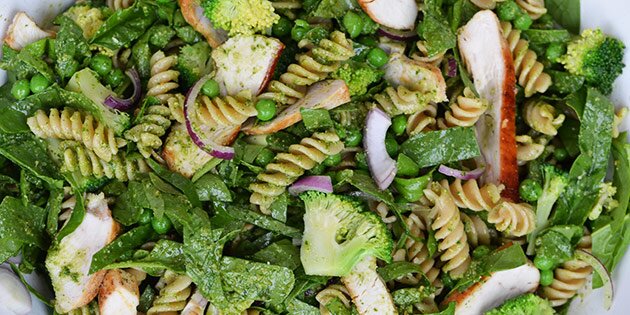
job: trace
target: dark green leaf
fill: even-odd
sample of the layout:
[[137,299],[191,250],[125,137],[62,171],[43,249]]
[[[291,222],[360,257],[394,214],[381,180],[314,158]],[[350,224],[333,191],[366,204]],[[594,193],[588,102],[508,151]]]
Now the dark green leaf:
[[558,134],[565,148],[568,152],[570,156],[574,157],[578,155],[580,152],[578,140],[580,125],[578,120],[572,119],[566,119],[562,125],[558,130]]
[[303,7],[309,16],[315,17],[330,18],[340,18],[349,10],[361,9],[356,1],[357,0],[304,0],[303,3]]
[[244,221],[270,231],[283,235],[295,238],[299,238],[303,235],[301,231],[293,227],[287,226],[287,225],[268,216],[234,205],[229,205],[227,208],[226,213],[236,219]]
[[29,132],[12,135],[4,134],[0,134],[0,154],[22,168],[32,172],[34,175],[48,183],[52,187],[61,188],[63,184],[59,179],[59,175],[57,172],[57,167],[53,165],[43,143]]
[[145,33],[148,28],[154,23],[157,18],[156,9],[152,6],[140,1],[139,1],[131,7],[127,9],[115,11],[115,13],[109,17],[93,36],[92,43],[104,46],[110,49],[115,50],[124,47],[128,47],[135,40]]
[[54,52],[56,56],[55,63],[55,69],[56,71],[62,79],[70,78],[78,69],[83,60],[90,55],[90,50],[87,42],[83,35],[83,31],[73,20],[66,16],[60,15],[54,21],[60,25],[60,27],[53,44]]
[[74,191],[76,202],[70,217],[59,232],[56,238],[58,242],[59,241],[76,230],[76,229],[83,221],[86,212],[85,203],[83,192],[78,191]]
[[562,226],[558,225],[542,232],[536,240],[536,256],[541,257],[553,262],[553,265],[556,266],[572,258],[575,245],[581,236],[582,234],[582,227],[576,226]]
[[556,92],[562,94],[568,94],[573,93],[579,90],[583,86],[584,82],[584,77],[573,75],[567,72],[562,71],[550,70],[545,71],[551,75],[552,80],[553,84],[551,88],[551,92]]
[[580,27],[580,0],[547,0],[545,3],[548,12],[558,24],[568,30],[574,34],[578,34]]
[[187,265],[184,258],[184,250],[182,244],[174,241],[166,240],[159,240],[148,256],[142,259],[115,263],[110,264],[102,267],[102,269],[133,268],[152,269],[150,270],[163,269],[168,269],[178,273],[183,273],[186,271]]
[[568,42],[571,38],[571,34],[567,30],[559,29],[544,30],[540,29],[530,29],[522,32],[531,44],[540,44],[561,43]]
[[428,12],[425,12],[424,19],[418,26],[418,35],[425,39],[429,57],[434,56],[456,46],[457,39],[455,34],[444,17],[440,15]]
[[286,223],[287,218],[288,202],[289,196],[287,191],[276,198],[271,205],[269,209],[271,213],[272,218],[282,222]]
[[414,273],[423,274],[422,270],[419,265],[411,262],[400,261],[398,262],[394,262],[379,268],[377,270],[382,279],[386,282],[388,282],[408,274]]
[[48,244],[48,239],[46,236],[46,213],[44,209],[31,205],[24,205],[20,199],[10,197],[6,197],[0,205],[0,234],[2,239],[0,242],[0,261],[4,262],[9,258],[15,255],[21,246],[27,244],[36,246],[42,249],[46,249]]
[[306,128],[311,131],[316,131],[331,128],[333,127],[333,122],[331,118],[328,110],[322,109],[309,109],[303,108],[299,111],[301,112],[302,119]]
[[149,240],[154,234],[153,228],[149,225],[142,225],[144,226],[139,226],[125,233],[103,248],[93,255],[89,273],[93,273],[116,261],[122,255],[129,251],[137,248]]
[[151,159],[146,161],[153,171],[161,178],[177,188],[182,191],[189,200],[193,207],[197,207],[201,206],[200,200],[194,185],[190,180],[178,173],[172,172],[163,166]]
[[46,226],[48,234],[52,237],[57,233],[58,227],[59,216],[61,211],[61,205],[64,197],[64,193],[63,189],[56,188],[50,191],[48,203],[46,207],[47,217],[47,222]]
[[200,201],[211,201],[231,202],[232,200],[231,192],[220,177],[214,174],[208,173],[203,176],[193,183],[196,190]]
[[461,279],[457,283],[454,289],[455,290],[461,291],[478,282],[482,276],[490,275],[493,272],[515,268],[527,263],[527,258],[520,245],[514,244],[507,247],[498,249],[486,256],[472,262],[469,268]]
[[470,128],[456,127],[438,131],[432,131],[424,133],[420,133],[410,138],[401,145],[401,152],[411,158],[421,167],[433,166],[472,158],[480,155],[474,129]]
[[296,246],[293,245],[291,241],[285,239],[274,243],[259,251],[251,257],[252,259],[258,262],[267,263],[284,267],[294,270],[298,268],[301,264],[299,251]]

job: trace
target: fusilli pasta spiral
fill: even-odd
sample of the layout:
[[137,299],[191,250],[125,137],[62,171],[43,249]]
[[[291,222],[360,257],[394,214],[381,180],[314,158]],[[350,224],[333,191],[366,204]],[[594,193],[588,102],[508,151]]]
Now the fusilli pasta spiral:
[[472,3],[481,9],[493,9],[496,7],[497,3],[505,1],[506,0],[471,0]]
[[78,171],[84,176],[94,176],[98,178],[106,177],[111,179],[115,178],[121,181],[133,180],[138,173],[146,173],[149,169],[144,160],[140,158],[136,158],[132,159],[126,156],[124,152],[120,152],[116,155],[113,155],[111,161],[106,161],[98,157],[94,152],[78,142],[72,141],[64,141],[61,145],[64,150],[63,156],[62,169],[70,171]]
[[561,126],[565,119],[565,115],[557,111],[555,107],[541,100],[531,100],[525,104],[523,111],[523,116],[527,124],[534,130],[546,135],[553,136],[557,135],[557,129]]
[[503,21],[501,24],[503,35],[506,39],[514,60],[515,73],[517,77],[517,81],[524,90],[525,96],[529,97],[536,93],[543,93],[551,86],[552,82],[550,75],[543,72],[544,68],[543,64],[537,61],[537,56],[535,52],[529,49],[529,42],[521,38],[521,31],[513,28],[511,23]]
[[163,103],[167,101],[172,96],[169,92],[179,87],[178,81],[179,71],[171,69],[177,64],[177,55],[166,56],[163,51],[158,51],[153,54],[150,60],[151,70],[151,76],[147,84],[148,92],[147,90],[147,95],[156,97]]
[[529,135],[520,135],[516,136],[517,148],[517,159],[519,165],[523,165],[528,162],[537,159],[544,151],[546,145],[548,141],[545,137],[540,137],[535,140]]
[[516,0],[517,5],[524,11],[534,20],[539,18],[547,12],[545,5],[545,0]]
[[198,105],[200,109],[197,114],[201,121],[213,126],[235,126],[240,125],[246,121],[249,118],[257,115],[257,111],[253,103],[241,94],[235,97],[229,96],[219,96],[212,98],[212,99],[204,95],[198,99]]
[[532,206],[526,203],[514,203],[503,199],[496,207],[489,211],[488,216],[488,222],[494,224],[497,230],[505,233],[510,236],[523,236],[530,233],[535,227],[535,214]]
[[172,312],[179,312],[185,308],[187,300],[190,296],[192,291],[191,287],[192,281],[188,276],[177,274],[169,270],[167,270],[160,280],[158,284],[160,290],[159,294],[153,303],[152,307],[148,310],[147,315],[160,314],[166,314]]
[[407,261],[416,264],[421,268],[423,275],[419,274],[415,275],[411,273],[395,280],[398,282],[409,285],[413,285],[418,284],[422,276],[426,276],[429,281],[433,284],[436,285],[439,281],[438,277],[440,272],[436,266],[435,261],[431,256],[425,243],[415,239],[426,239],[426,236],[424,232],[426,228],[420,217],[413,213],[404,219],[409,228],[410,236],[406,238],[404,248],[397,249],[393,255],[393,261]]
[[287,153],[278,153],[272,162],[267,165],[264,172],[257,175],[257,182],[250,184],[249,188],[252,192],[250,198],[250,202],[260,206],[261,212],[268,214],[268,208],[276,197],[283,193],[288,185],[292,184],[296,180],[307,170],[311,169],[325,160],[328,156],[337,154],[343,150],[344,146],[335,132],[314,133],[311,137],[302,139],[300,143],[291,145]]
[[395,222],[397,218],[392,212],[391,214],[389,207],[383,202],[371,202],[369,204],[370,206],[370,210],[376,213],[381,219],[383,223],[388,224]]
[[169,107],[172,119],[180,123],[185,123],[184,112],[184,108],[185,98],[181,93],[177,93],[167,99],[167,106]]
[[280,12],[288,18],[294,20],[297,16],[296,11],[302,7],[301,1],[297,0],[272,0],[272,5],[274,9]]
[[437,105],[431,103],[422,110],[408,116],[407,123],[406,131],[409,136],[422,132],[430,131],[436,129],[436,125]]
[[[327,39],[323,39],[306,53],[296,56],[297,63],[289,65],[286,72],[280,76],[279,80],[275,80],[271,81],[266,91],[258,97],[265,99],[272,99],[281,104],[292,104],[304,97],[307,87],[326,78],[331,73],[335,71],[339,66],[339,62],[347,60],[355,55],[352,46],[352,42],[342,33],[338,31],[333,31]],[[299,41],[299,46],[302,47],[313,44],[305,40]]]
[[131,6],[134,2],[134,0],[107,0],[107,6],[114,11],[121,10],[125,9]]
[[383,110],[391,116],[396,116],[402,114],[413,114],[424,110],[431,105],[427,103],[422,93],[411,90],[401,85],[396,88],[388,87],[381,93],[374,95],[374,99]]
[[459,126],[464,127],[468,127],[473,126],[484,113],[489,105],[484,100],[475,96],[473,92],[468,88],[464,88],[462,95],[457,96],[457,102],[453,103],[445,114],[445,117],[438,120],[438,125],[440,129],[446,129],[446,128]]
[[420,40],[416,44],[418,51],[412,54],[411,58],[422,62],[431,64],[435,66],[439,66],[442,62],[444,58],[446,51],[436,54],[433,56],[428,56],[428,50],[424,41]]
[[497,205],[500,199],[500,194],[503,189],[502,185],[498,186],[491,183],[487,183],[480,188],[476,180],[472,179],[465,182],[462,185],[462,179],[455,179],[450,185],[446,179],[445,179],[441,181],[441,185],[450,192],[457,207],[464,208],[474,211],[480,211],[484,210],[489,211]]
[[438,242],[438,249],[441,253],[440,260],[447,263],[441,269],[449,273],[454,278],[459,278],[464,274],[471,262],[467,237],[460,217],[460,213],[451,194],[438,183],[432,183],[430,187],[424,190],[424,195],[433,205],[430,216],[432,222],[430,226],[435,232],[435,237]]
[[493,230],[489,228],[487,224],[477,215],[468,215],[462,212],[460,214],[469,243],[472,247],[476,247],[480,245],[490,245],[493,238]]
[[137,124],[130,129],[126,131],[124,135],[127,140],[137,143],[137,147],[139,151],[145,158],[149,158],[155,150],[159,149],[162,145],[161,137],[165,135],[167,130],[171,125],[171,111],[169,107],[162,105],[154,105],[148,107],[142,117],[138,120]]
[[352,301],[349,293],[345,286],[337,284],[332,284],[327,287],[318,293],[315,297],[319,304],[320,314],[325,315],[331,315],[330,311],[325,306],[336,300],[344,305],[348,310],[352,305]]
[[116,137],[114,131],[98,121],[91,114],[83,114],[79,111],[74,110],[66,107],[61,112],[55,108],[50,109],[48,116],[43,110],[39,110],[31,117],[27,118],[27,123],[31,131],[38,137],[43,138],[66,140],[74,140],[83,143],[88,149],[93,150],[96,155],[101,159],[108,162],[118,153],[118,149],[126,144],[125,140]]

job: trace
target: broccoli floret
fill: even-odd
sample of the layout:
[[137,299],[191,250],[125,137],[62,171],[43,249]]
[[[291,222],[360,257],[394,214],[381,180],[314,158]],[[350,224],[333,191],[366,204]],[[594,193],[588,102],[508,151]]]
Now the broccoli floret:
[[614,198],[617,191],[616,187],[612,185],[609,181],[605,183],[601,183],[599,189],[599,195],[596,203],[593,207],[589,215],[589,220],[596,220],[600,215],[603,209],[605,208],[609,210],[614,208],[618,206],[618,202]]
[[567,54],[560,58],[560,61],[569,72],[575,75],[584,76],[587,83],[595,87],[603,93],[608,95],[612,90],[612,85],[615,80],[622,72],[623,66],[624,44],[619,40],[608,36],[598,29],[587,29],[582,32],[581,36],[570,42],[567,48]]
[[340,196],[310,191],[299,196],[305,203],[305,212],[304,219],[305,227],[301,252],[301,260],[306,274],[313,275],[343,276],[349,273],[358,261],[369,255],[390,262],[393,245],[391,237],[386,227],[376,214],[369,212],[362,212],[361,207],[350,200]]
[[68,16],[71,19],[83,30],[83,34],[86,39],[91,39],[96,32],[101,26],[104,22],[105,18],[101,10],[102,9],[95,8],[85,5],[75,5],[65,12],[64,15]]
[[543,186],[543,190],[537,202],[536,211],[536,228],[528,237],[529,244],[527,250],[528,254],[533,254],[534,250],[534,241],[537,235],[546,225],[552,210],[553,206],[567,186],[569,182],[569,178],[567,173],[550,164],[544,164],[540,166],[541,174],[542,172]]
[[75,73],[68,82],[66,89],[70,91],[80,93],[79,95],[71,95],[73,94],[63,95],[67,98],[66,102],[89,112],[93,115],[101,122],[113,129],[116,135],[120,135],[130,126],[130,118],[128,114],[109,107],[104,104],[105,99],[111,95],[115,95],[115,93],[104,86],[100,83],[95,73],[91,70],[86,68]]
[[550,315],[555,313],[552,307],[548,301],[532,293],[528,293],[509,300],[499,307],[496,308],[485,313],[485,315]]
[[205,41],[182,47],[178,56],[177,68],[180,72],[180,82],[184,88],[189,88],[204,75],[211,71],[212,65],[210,54],[211,48]]
[[230,36],[239,35],[249,35],[267,30],[279,20],[280,16],[274,13],[274,9],[270,1],[266,0],[205,0],[200,4],[204,10],[204,14],[212,21],[214,26],[227,31]]
[[341,66],[340,68],[331,75],[333,78],[345,81],[349,89],[351,96],[362,95],[366,93],[371,84],[379,81],[385,73],[378,69],[376,69],[366,64],[361,62],[349,61]]

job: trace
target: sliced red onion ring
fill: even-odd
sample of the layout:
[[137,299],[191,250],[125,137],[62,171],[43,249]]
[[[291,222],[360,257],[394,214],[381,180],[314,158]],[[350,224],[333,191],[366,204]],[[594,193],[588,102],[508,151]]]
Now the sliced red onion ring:
[[464,180],[476,179],[480,177],[483,173],[485,167],[481,167],[474,170],[469,171],[465,171],[452,168],[445,165],[440,165],[438,169],[439,172],[447,176],[449,176]]
[[104,100],[104,104],[109,107],[118,110],[122,111],[126,111],[132,108],[140,99],[142,91],[141,87],[141,83],[138,72],[133,68],[125,72],[130,79],[133,85],[134,89],[132,96],[126,99],[122,99],[112,95],[110,95]]
[[303,192],[313,190],[326,193],[333,193],[333,187],[331,178],[328,176],[307,176],[298,180],[289,187],[288,190],[291,195],[297,195]]
[[453,77],[457,76],[457,64],[456,60],[452,57],[449,57],[447,60],[447,76],[452,78]]
[[591,253],[581,249],[577,249],[575,252],[575,258],[585,262],[592,266],[595,271],[600,277],[602,279],[604,294],[604,307],[608,310],[611,308],[614,295],[614,290],[612,278],[609,272],[601,261],[595,256]]
[[220,159],[224,159],[228,160],[234,158],[234,148],[217,144],[210,139],[200,137],[198,133],[194,129],[190,118],[194,117],[195,101],[203,85],[210,77],[210,75],[206,75],[196,82],[188,92],[186,96],[184,107],[185,124],[189,135],[195,144],[200,148],[208,153],[212,156]]
[[384,112],[377,108],[370,110],[367,116],[363,142],[366,153],[367,162],[372,177],[375,181],[378,187],[382,190],[387,189],[394,179],[397,169],[395,160],[391,158],[387,152],[385,145],[385,139],[388,128],[391,124],[391,118]]
[[400,41],[407,41],[416,38],[417,36],[416,32],[413,30],[396,30],[382,26],[376,31],[379,35],[387,37],[393,40]]

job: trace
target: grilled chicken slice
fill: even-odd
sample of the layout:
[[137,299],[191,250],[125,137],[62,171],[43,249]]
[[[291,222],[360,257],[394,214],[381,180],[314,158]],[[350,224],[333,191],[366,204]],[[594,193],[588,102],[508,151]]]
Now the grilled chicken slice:
[[250,90],[252,95],[257,95],[264,90],[267,84],[271,78],[278,60],[284,48],[284,44],[277,39],[260,35],[251,35],[249,36],[239,36],[231,38],[219,47],[212,51],[212,58],[215,63],[216,69],[216,73],[214,78],[219,84],[222,95],[235,95],[244,90]]
[[139,282],[137,277],[133,273],[119,269],[113,269],[107,271],[102,282],[98,295],[98,304],[101,315],[137,315],[136,309],[139,304]]
[[376,258],[369,256],[356,264],[352,271],[348,275],[340,278],[348,290],[356,307],[359,314],[364,315],[388,315],[397,314],[396,307],[384,281],[378,274],[376,270]]
[[479,94],[488,101],[490,105],[485,115],[476,124],[477,137],[486,167],[481,181],[505,185],[503,196],[514,201],[518,201],[518,183],[517,152],[515,124],[516,107],[515,102],[515,92],[516,80],[511,53],[506,41],[502,35],[498,18],[492,11],[486,10],[476,13],[470,21],[460,30],[458,38],[459,46],[462,58],[473,78],[475,87]]
[[415,0],[358,0],[359,3],[362,8],[370,17],[374,21],[384,26],[399,30],[410,30],[414,28],[414,24],[418,13],[418,7]]
[[394,53],[384,68],[385,74],[384,76],[385,80],[395,87],[401,85],[411,90],[416,91],[430,92],[436,90],[435,98],[430,101],[437,102],[442,102],[448,100],[446,93],[446,84],[444,78],[440,69],[433,65],[415,60],[398,53]]
[[55,294],[55,308],[58,313],[66,313],[73,309],[86,305],[96,296],[106,271],[102,270],[93,274],[89,274],[92,256],[101,249],[114,240],[119,230],[119,226],[113,219],[103,194],[88,194],[86,200],[86,211],[82,222],[74,231],[63,238],[49,251],[45,264],[50,276]]
[[297,123],[302,120],[300,109],[304,108],[311,109],[325,109],[330,110],[335,108],[350,101],[350,96],[348,88],[344,81],[340,80],[328,80],[314,84],[309,88],[305,97],[300,100],[283,111],[275,118],[271,121],[255,125],[251,123],[243,128],[244,133],[251,135],[260,135],[273,133],[279,131]]
[[5,41],[12,49],[20,50],[29,44],[44,38],[54,36],[54,33],[42,30],[33,20],[33,19],[24,12],[18,12],[14,17],[12,22],[9,26],[6,34]]
[[455,315],[475,315],[482,314],[489,310],[501,305],[507,300],[528,292],[533,292],[538,287],[540,279],[540,274],[537,268],[530,261],[527,264],[511,269],[495,272],[488,276],[483,277],[479,282],[474,284],[464,291],[454,291],[447,297],[443,303],[447,304],[454,301],[456,304]]
[[198,32],[204,36],[211,47],[216,48],[228,39],[227,33],[224,31],[213,27],[212,22],[203,14],[203,8],[199,5],[200,0],[178,0],[180,5],[181,10],[185,20]]

